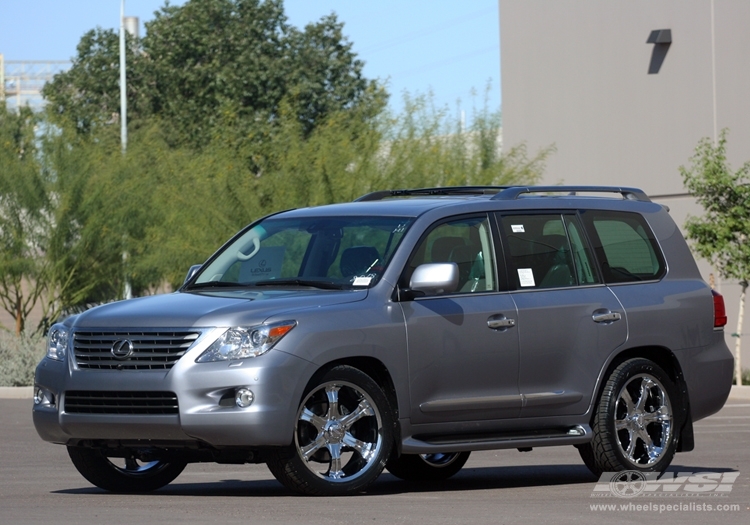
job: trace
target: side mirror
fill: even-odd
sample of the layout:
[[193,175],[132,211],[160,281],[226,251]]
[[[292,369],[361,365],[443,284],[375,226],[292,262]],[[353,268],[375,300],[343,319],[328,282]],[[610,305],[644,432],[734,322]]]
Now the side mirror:
[[201,268],[203,264],[199,264],[195,265],[192,265],[189,269],[185,278],[183,285],[189,281]]
[[418,292],[422,292],[428,295],[433,295],[441,293],[449,293],[454,291],[458,288],[459,274],[457,263],[430,263],[420,265],[415,269],[410,281],[410,290]]

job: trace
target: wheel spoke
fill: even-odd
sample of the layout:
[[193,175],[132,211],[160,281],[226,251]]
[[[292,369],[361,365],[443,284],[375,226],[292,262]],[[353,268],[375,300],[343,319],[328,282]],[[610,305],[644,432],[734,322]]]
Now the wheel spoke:
[[323,430],[326,420],[322,417],[315,414],[310,410],[306,406],[300,415],[299,420],[307,422],[313,425],[319,433]]
[[361,441],[357,439],[349,433],[347,432],[344,437],[342,441],[344,445],[353,449],[364,459],[369,462],[373,455],[373,444]]
[[625,419],[621,420],[615,420],[615,430],[618,431],[629,428],[628,427],[628,421]]
[[299,448],[305,461],[309,461],[312,456],[318,451],[326,445],[326,440],[322,433],[317,436],[315,440],[308,444]]
[[327,414],[325,419],[331,420],[336,419],[340,416],[339,401],[338,399],[339,395],[340,386],[331,384],[327,386],[325,390],[329,405]]
[[621,392],[620,397],[625,403],[628,415],[631,415],[633,412],[635,407],[631,396],[627,389],[623,389],[622,394]]
[[628,430],[629,440],[628,446],[626,451],[626,455],[629,460],[635,462],[634,454],[636,446],[636,435],[632,430]]
[[636,404],[635,409],[638,413],[643,413],[645,410],[645,406],[648,399],[650,395],[650,389],[655,385],[651,379],[647,377],[643,377],[641,382],[640,389],[640,393],[639,398]]
[[333,479],[340,479],[344,477],[344,473],[342,469],[341,458],[341,444],[335,443],[337,444],[328,444],[327,447],[330,453],[331,458],[328,476]]
[[366,416],[374,416],[374,410],[366,399],[361,399],[356,409],[351,413],[340,418],[340,422],[347,431],[355,422]]
[[644,426],[653,423],[663,423],[671,421],[671,415],[667,406],[662,406],[656,411],[647,413],[643,416]]
[[137,460],[132,456],[125,458],[125,470],[130,471],[137,471],[139,470],[139,466]]

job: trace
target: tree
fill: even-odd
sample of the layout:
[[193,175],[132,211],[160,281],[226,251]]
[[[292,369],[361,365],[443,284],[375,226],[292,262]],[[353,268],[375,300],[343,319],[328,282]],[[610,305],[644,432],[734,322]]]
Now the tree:
[[15,320],[14,330],[18,335],[24,331],[26,319],[44,291],[45,280],[43,276],[45,269],[44,261],[41,257],[46,231],[46,212],[49,204],[36,155],[35,127],[38,119],[27,106],[15,113],[7,109],[4,101],[0,103],[0,304]]
[[724,129],[716,143],[707,138],[702,139],[697,146],[689,167],[680,169],[686,188],[694,195],[706,212],[702,217],[690,217],[686,223],[687,237],[693,241],[696,251],[715,266],[723,278],[738,280],[741,288],[735,347],[735,373],[737,385],[741,385],[741,338],[746,292],[750,278],[750,161],[746,163],[736,171],[732,171],[726,160],[726,140],[727,130]]
[[[165,5],[147,25],[147,35],[138,41],[130,39],[127,47],[129,124],[137,128],[147,119],[158,119],[161,129],[171,146],[186,145],[201,149],[220,136],[241,143],[264,134],[258,132],[277,122],[281,105],[284,100],[308,133],[329,114],[366,104],[378,112],[385,102],[385,92],[362,75],[363,63],[357,59],[334,14],[299,30],[287,24],[282,0],[190,0],[181,6]],[[75,126],[81,133],[90,133],[119,119],[118,38],[114,31],[97,29],[84,34],[70,69],[57,75],[42,91],[57,122]]]

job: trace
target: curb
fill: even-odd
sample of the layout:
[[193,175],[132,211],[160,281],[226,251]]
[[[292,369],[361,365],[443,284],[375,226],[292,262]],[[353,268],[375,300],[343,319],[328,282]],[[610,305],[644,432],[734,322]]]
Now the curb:
[[[0,387],[0,399],[33,399],[33,387],[29,386],[24,387]],[[728,400],[737,400],[750,401],[750,386],[746,385],[740,386],[732,385]]]
[[33,386],[27,386],[25,387],[0,387],[0,399],[33,399]]
[[750,401],[750,386],[748,385],[736,386],[738,385],[733,385],[729,396],[729,400],[741,400]]

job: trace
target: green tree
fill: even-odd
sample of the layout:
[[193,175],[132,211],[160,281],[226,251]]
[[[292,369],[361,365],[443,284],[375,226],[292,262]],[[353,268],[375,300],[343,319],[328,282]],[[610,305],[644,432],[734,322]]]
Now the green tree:
[[[113,124],[119,129],[120,102],[119,79],[119,36],[115,31],[96,28],[84,34],[77,47],[77,54],[70,69],[57,75],[43,87],[42,93],[47,102],[47,109],[50,121],[58,126],[76,130],[79,134],[87,135]],[[128,119],[137,125],[148,105],[145,97],[142,70],[143,56],[135,51],[138,43],[128,36],[128,45],[126,49],[128,87]]]
[[716,143],[706,137],[700,141],[688,167],[679,167],[687,189],[693,194],[706,212],[702,217],[690,217],[686,223],[687,237],[693,241],[695,249],[715,267],[724,278],[740,281],[741,290],[735,349],[735,366],[736,384],[741,385],[741,337],[746,292],[750,278],[750,161],[746,163],[736,171],[732,171],[726,160],[726,140],[727,130],[724,129]]
[[15,319],[15,334],[21,334],[24,330],[27,317],[42,295],[45,285],[44,275],[46,270],[43,257],[47,220],[46,211],[49,204],[37,158],[35,131],[38,119],[27,106],[15,113],[7,109],[4,101],[0,103],[0,305]]
[[[242,143],[277,121],[281,104],[284,100],[308,133],[329,114],[365,104],[377,113],[385,102],[385,92],[374,82],[362,76],[363,63],[358,60],[334,15],[327,16],[299,31],[287,23],[282,0],[190,0],[181,6],[165,5],[147,25],[147,35],[138,41],[130,39],[127,47],[129,124],[139,128],[145,119],[156,118],[170,145],[175,146],[184,144],[200,148],[221,137]],[[118,37],[114,31],[97,29],[84,34],[70,70],[57,75],[43,90],[55,121],[87,133],[118,121],[119,113]]]

